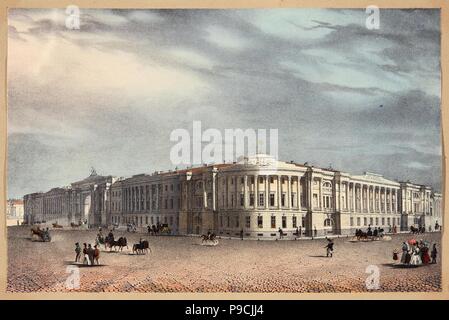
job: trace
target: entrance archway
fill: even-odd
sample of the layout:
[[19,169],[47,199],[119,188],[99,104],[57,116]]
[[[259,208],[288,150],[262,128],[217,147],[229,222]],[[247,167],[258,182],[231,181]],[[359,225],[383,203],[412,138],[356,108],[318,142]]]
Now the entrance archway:
[[324,221],[323,227],[325,235],[326,234],[334,234],[334,226],[335,224],[333,219],[331,218],[326,218]]

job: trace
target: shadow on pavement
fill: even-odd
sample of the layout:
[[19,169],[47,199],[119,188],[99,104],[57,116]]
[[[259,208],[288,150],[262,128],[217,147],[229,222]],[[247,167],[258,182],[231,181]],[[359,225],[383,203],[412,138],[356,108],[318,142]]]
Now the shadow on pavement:
[[88,268],[95,267],[101,267],[106,266],[108,265],[101,264],[89,265],[75,262],[71,261],[64,261],[64,265],[71,265],[76,266],[80,268],[84,268],[84,267]]

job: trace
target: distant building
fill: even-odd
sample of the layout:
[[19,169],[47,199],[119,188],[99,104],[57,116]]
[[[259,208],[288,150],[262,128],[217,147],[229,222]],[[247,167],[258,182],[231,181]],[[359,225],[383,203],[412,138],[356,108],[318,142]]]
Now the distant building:
[[17,199],[11,199],[7,201],[6,216],[7,214],[7,224],[8,226],[21,224],[23,222],[24,214],[24,204],[23,200]]
[[104,226],[133,224],[142,227],[159,223],[168,225],[176,234],[199,234],[211,231],[224,236],[238,236],[243,228],[245,236],[274,238],[280,228],[288,235],[293,235],[299,227],[305,235],[312,236],[353,234],[355,229],[373,227],[388,229],[396,226],[398,230],[406,231],[412,226],[425,228],[434,231],[436,225],[441,226],[443,222],[442,205],[442,196],[427,186],[389,180],[378,174],[370,173],[355,175],[332,169],[317,168],[309,165],[278,161],[264,155],[258,155],[232,164],[219,164],[174,171],[135,175],[126,179],[99,175],[94,172],[86,179],[73,183],[70,187],[56,188],[44,193],[29,194],[24,197],[25,209],[25,220],[29,223],[46,221],[67,224],[85,221],[90,226]]

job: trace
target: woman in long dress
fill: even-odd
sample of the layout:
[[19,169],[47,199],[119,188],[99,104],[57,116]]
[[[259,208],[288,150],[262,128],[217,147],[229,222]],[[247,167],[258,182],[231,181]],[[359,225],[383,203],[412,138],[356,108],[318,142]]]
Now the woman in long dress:
[[420,251],[418,247],[414,247],[412,251],[411,259],[410,261],[410,265],[414,265],[417,266],[422,264],[422,261],[420,255]]

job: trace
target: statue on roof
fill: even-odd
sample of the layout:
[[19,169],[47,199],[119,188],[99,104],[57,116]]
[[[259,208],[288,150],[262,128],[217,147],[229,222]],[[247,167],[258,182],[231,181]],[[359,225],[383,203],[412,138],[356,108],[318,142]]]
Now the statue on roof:
[[94,167],[91,167],[91,171],[90,176],[96,176],[97,175],[96,171]]

